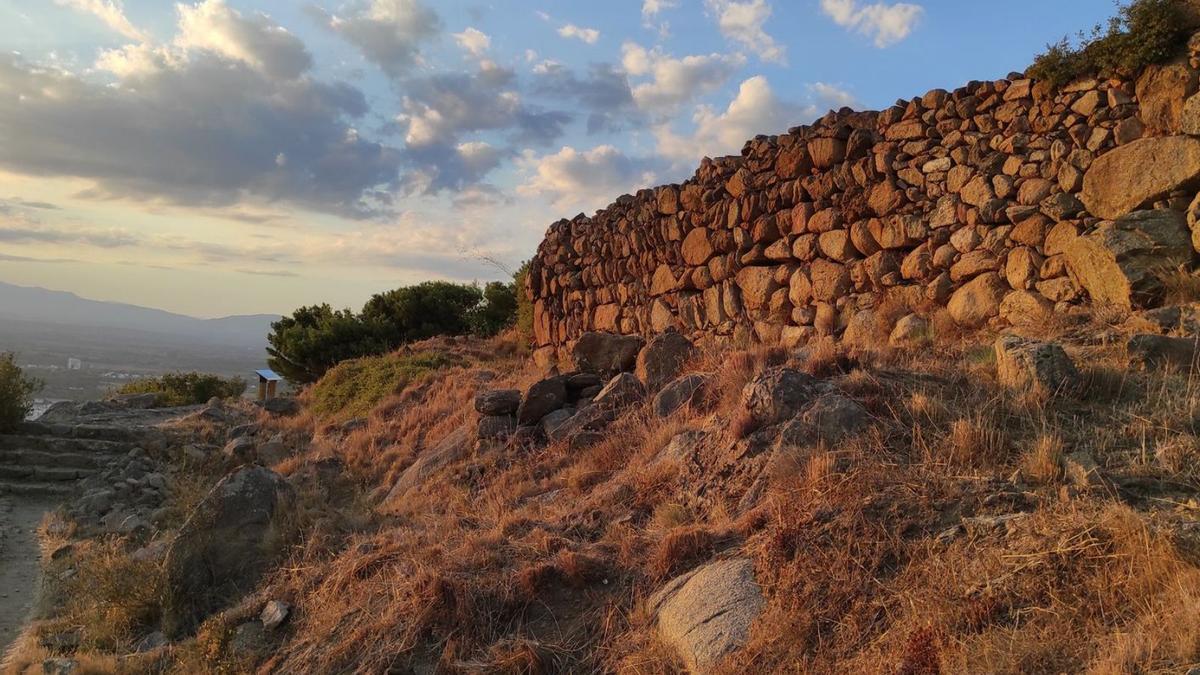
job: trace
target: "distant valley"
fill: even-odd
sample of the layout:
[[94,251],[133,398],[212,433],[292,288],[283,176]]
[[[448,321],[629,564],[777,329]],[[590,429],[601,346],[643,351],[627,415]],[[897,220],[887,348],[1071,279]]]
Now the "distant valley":
[[202,319],[139,306],[85,299],[72,293],[0,283],[0,351],[12,351],[28,372],[47,383],[40,395],[47,398],[80,399],[96,398],[112,387],[136,377],[180,370],[193,370],[245,377],[265,364],[268,331],[278,315],[255,315]]

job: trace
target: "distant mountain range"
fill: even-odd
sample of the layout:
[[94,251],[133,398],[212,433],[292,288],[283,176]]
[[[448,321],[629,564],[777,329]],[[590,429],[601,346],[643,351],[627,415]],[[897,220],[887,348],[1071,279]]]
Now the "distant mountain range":
[[241,347],[264,347],[271,323],[281,316],[263,314],[204,319],[129,304],[89,300],[68,292],[21,286],[0,282],[0,318],[83,327],[113,328],[184,337],[189,341]]

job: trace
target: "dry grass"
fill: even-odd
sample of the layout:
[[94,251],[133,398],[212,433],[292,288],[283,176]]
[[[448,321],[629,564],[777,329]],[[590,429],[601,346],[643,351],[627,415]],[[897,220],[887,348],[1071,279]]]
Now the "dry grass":
[[[240,608],[211,619],[179,658],[199,670],[229,668],[229,628],[268,598],[286,598],[298,607],[286,633],[255,666],[261,672],[378,672],[435,669],[445,672],[679,672],[677,659],[659,640],[643,601],[667,580],[722,555],[750,556],[768,603],[748,645],[720,667],[721,672],[854,672],[871,673],[1180,672],[1200,660],[1200,570],[1177,542],[1200,484],[1193,470],[1200,392],[1188,373],[1129,372],[1119,340],[1078,339],[1068,349],[1089,371],[1089,385],[1075,397],[1033,398],[1009,393],[996,384],[988,335],[971,338],[942,325],[934,344],[920,350],[851,355],[829,340],[800,351],[704,348],[688,369],[713,376],[710,405],[659,421],[641,406],[617,421],[597,444],[571,450],[568,444],[481,446],[372,518],[359,501],[336,526],[305,528],[305,540]],[[364,491],[380,494],[423,452],[474,418],[470,401],[478,387],[524,387],[539,376],[503,359],[445,371],[383,402],[370,413],[366,427],[347,435],[319,427],[312,454],[288,468],[294,475],[315,458],[337,457]],[[767,432],[740,422],[742,388],[765,368],[785,364],[812,372],[863,404],[874,421],[871,431],[838,445],[774,450]],[[1091,453],[1116,488],[1060,494],[1063,455]],[[663,449],[684,430],[703,430],[709,439],[685,462],[657,461]],[[1047,329],[1068,340],[1112,330],[1114,326],[1064,323]],[[298,434],[313,420],[288,422]]]

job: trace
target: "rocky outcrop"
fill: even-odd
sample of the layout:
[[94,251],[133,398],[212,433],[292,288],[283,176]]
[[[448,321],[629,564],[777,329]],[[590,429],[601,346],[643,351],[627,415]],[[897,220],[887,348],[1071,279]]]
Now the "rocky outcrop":
[[1160,289],[1159,275],[1163,272],[1190,263],[1193,253],[1190,234],[1183,214],[1173,210],[1136,211],[1116,220],[1101,223],[1089,234],[1073,238],[1065,247],[1065,260],[1072,276],[1095,302],[1130,308],[1139,302],[1152,301]]
[[1200,139],[1187,136],[1172,136],[1142,139],[1104,154],[1092,163],[1085,176],[1081,198],[1090,213],[1101,218],[1116,219],[1165,197],[1176,189],[1200,187]]
[[163,628],[168,637],[177,638],[190,634],[209,614],[252,588],[276,554],[281,521],[293,501],[293,490],[280,475],[260,466],[243,469],[221,480],[197,506],[171,543],[164,564],[165,581]]
[[734,559],[712,563],[675,579],[648,599],[648,609],[657,619],[658,629],[662,640],[675,649],[690,673],[710,673],[723,657],[743,646],[748,640],[751,626],[763,610],[765,603],[760,587],[755,580],[753,564],[750,559]]

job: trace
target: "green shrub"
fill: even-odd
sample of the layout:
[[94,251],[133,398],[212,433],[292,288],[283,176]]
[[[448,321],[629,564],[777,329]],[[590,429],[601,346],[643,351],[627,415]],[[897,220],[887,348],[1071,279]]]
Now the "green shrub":
[[1148,65],[1166,61],[1180,52],[1189,35],[1190,13],[1183,0],[1135,0],[1128,4],[1119,4],[1117,15],[1110,20],[1107,26],[1096,25],[1090,34],[1080,33],[1075,46],[1067,38],[1048,46],[1045,52],[1037,56],[1026,75],[1060,86],[1078,78],[1090,75],[1113,76],[1130,76]]
[[325,420],[345,420],[366,416],[376,405],[389,396],[399,392],[409,383],[425,374],[455,364],[454,359],[442,353],[425,352],[416,354],[392,354],[366,357],[345,361],[332,368],[309,391],[310,402],[309,409],[319,418]]
[[520,267],[514,276],[514,284],[517,304],[515,324],[522,343],[527,346],[533,343],[533,301],[527,286],[527,282],[530,269],[530,261],[525,261]]
[[243,396],[246,390],[247,384],[243,378],[223,378],[217,375],[194,372],[172,373],[157,377],[139,379],[120,386],[114,393],[119,395],[153,393],[159,394],[161,403],[168,406],[179,406],[203,404],[214,397],[223,399]]
[[33,396],[42,386],[41,381],[26,376],[15,361],[15,355],[11,353],[0,353],[0,431],[7,431],[14,428],[25,419],[32,409]]
[[284,317],[272,324],[272,331],[268,337],[269,366],[292,382],[301,383],[315,382],[329,369],[341,361],[389,351],[388,341],[384,339],[378,326],[366,322],[349,310],[334,310],[327,304],[298,308],[291,317]]
[[438,281],[431,281],[374,295],[357,315],[348,309],[335,311],[328,304],[301,308],[272,324],[272,331],[268,338],[269,365],[277,372],[295,383],[314,383],[337,364],[346,360],[388,353],[405,344],[436,336],[473,334],[491,336],[512,325],[518,306],[516,285],[493,281],[484,287]]

